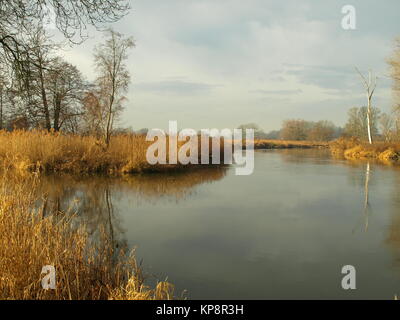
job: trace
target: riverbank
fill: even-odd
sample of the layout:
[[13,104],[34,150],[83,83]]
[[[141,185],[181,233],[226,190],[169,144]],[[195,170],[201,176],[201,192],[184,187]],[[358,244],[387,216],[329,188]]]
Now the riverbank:
[[[46,299],[55,300],[97,300],[112,299],[155,300],[173,299],[173,285],[162,281],[154,288],[150,288],[145,285],[143,273],[141,267],[137,264],[133,254],[125,253],[122,248],[117,248],[106,230],[97,230],[96,234],[89,233],[85,223],[80,221],[78,227],[74,222],[74,213],[50,212],[46,205],[46,201],[34,194],[38,182],[36,174],[22,178],[8,174],[2,177],[0,188],[0,299],[15,300]],[[55,290],[44,290],[42,286],[42,279],[45,275],[41,274],[43,266],[53,266],[55,270]]]
[[[69,135],[58,133],[50,133],[46,131],[16,131],[10,132],[0,131],[0,167],[7,170],[12,169],[20,171],[55,173],[63,172],[77,174],[90,174],[94,173],[109,174],[129,174],[153,172],[172,172],[197,166],[195,165],[184,166],[180,164],[152,165],[147,161],[146,155],[148,148],[155,142],[147,142],[145,136],[139,135],[121,135],[113,136],[108,147],[95,137],[91,136]],[[184,143],[180,142],[178,148]],[[168,160],[168,150],[166,156]]]
[[[144,135],[118,135],[111,138],[110,144],[107,148],[100,140],[92,136],[69,135],[58,133],[50,133],[46,131],[16,131],[10,132],[0,131],[0,167],[6,170],[11,169],[21,171],[55,173],[63,172],[77,174],[90,174],[94,173],[109,174],[129,174],[155,172],[173,172],[198,167],[198,165],[183,165],[179,164],[152,165],[147,161],[146,154],[148,149],[154,142],[147,142]],[[255,140],[254,149],[281,149],[304,148],[326,148],[329,144],[321,142],[299,141],[267,140]],[[224,144],[221,140],[219,150],[221,159],[223,159],[223,150]],[[184,142],[179,142],[178,149],[182,146]],[[212,146],[209,151],[211,158]],[[199,153],[199,162],[202,157]],[[169,157],[167,150],[166,159]]]
[[258,139],[260,140],[255,140],[254,148],[257,149],[292,149],[296,148],[300,149],[321,148],[328,148],[329,144],[326,142],[299,141],[281,140],[270,140]]
[[389,164],[400,163],[400,144],[398,143],[374,142],[372,145],[358,140],[354,138],[341,138],[334,141],[329,144],[330,149],[333,154],[337,156],[341,156],[345,158],[350,160],[365,159],[374,159]]

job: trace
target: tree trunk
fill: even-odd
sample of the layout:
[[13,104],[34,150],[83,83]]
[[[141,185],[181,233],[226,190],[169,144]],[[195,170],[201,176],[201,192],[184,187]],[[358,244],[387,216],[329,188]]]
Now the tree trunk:
[[107,121],[105,137],[105,142],[107,146],[108,146],[110,142],[111,132],[111,122],[112,112],[110,111],[108,112]]
[[110,142],[111,136],[111,129],[112,111],[110,110],[108,111],[107,120],[105,136],[105,142],[108,148]]
[[371,144],[373,143],[372,139],[371,128],[371,117],[372,113],[371,108],[371,97],[369,93],[368,94],[368,103],[367,114],[367,118],[368,136],[369,144]]
[[56,132],[58,132],[60,129],[60,121],[61,103],[61,99],[58,97],[56,97],[54,105],[54,118],[53,127]]
[[45,89],[44,82],[43,70],[40,68],[39,72],[41,87],[41,93],[43,105],[43,112],[44,110],[46,128],[49,132],[51,129],[51,125],[49,109],[48,104],[47,97]]
[[105,135],[106,133],[105,140],[106,146],[108,147],[110,142],[111,136],[112,124],[113,108],[115,97],[115,79],[113,79],[113,86],[112,93],[110,99],[108,112],[107,119],[106,130]]

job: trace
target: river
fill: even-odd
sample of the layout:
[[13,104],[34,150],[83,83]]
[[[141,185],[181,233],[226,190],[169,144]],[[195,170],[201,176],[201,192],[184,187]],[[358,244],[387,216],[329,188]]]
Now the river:
[[[391,299],[400,292],[400,168],[372,163],[333,159],[327,150],[270,150],[255,152],[255,173],[250,176],[236,176],[233,168],[202,168],[191,172],[176,174],[156,174],[118,178],[95,177],[47,176],[42,179],[40,192],[48,195],[50,205],[64,211],[77,212],[78,218],[84,220],[94,232],[101,225],[108,229],[117,246],[124,245],[135,248],[137,257],[143,261],[143,266],[152,279],[167,280],[176,285],[177,294],[187,289],[186,296],[191,299]],[[356,267],[356,290],[342,290],[341,281],[344,276],[341,271],[346,264]]]

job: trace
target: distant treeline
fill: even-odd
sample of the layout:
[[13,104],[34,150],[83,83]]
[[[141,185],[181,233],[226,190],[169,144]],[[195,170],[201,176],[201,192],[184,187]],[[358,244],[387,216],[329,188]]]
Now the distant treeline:
[[284,121],[280,130],[275,130],[268,132],[264,132],[257,124],[247,124],[239,126],[239,129],[255,129],[255,139],[262,139],[275,140],[279,139],[283,140],[304,141],[308,140],[311,141],[329,141],[339,137],[342,135],[343,129],[334,125],[331,121],[324,120],[313,122],[315,121],[308,121],[300,119],[291,119]]
[[[252,123],[241,125],[238,129],[255,129],[255,139],[282,140],[305,141],[331,141],[341,137],[355,137],[363,141],[367,140],[367,107],[353,107],[348,112],[348,120],[344,127],[337,126],[332,122],[327,120],[315,121],[309,121],[301,119],[291,119],[283,121],[281,129],[266,132],[256,124]],[[400,140],[400,113],[395,107],[393,113],[389,114],[383,113],[377,108],[372,108],[371,123],[371,127],[372,135],[375,140],[390,142]]]

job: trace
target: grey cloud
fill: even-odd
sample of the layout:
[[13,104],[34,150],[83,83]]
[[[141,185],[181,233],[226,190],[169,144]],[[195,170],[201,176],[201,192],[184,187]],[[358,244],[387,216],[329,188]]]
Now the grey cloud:
[[202,94],[207,93],[220,85],[197,82],[193,82],[184,80],[174,79],[165,80],[156,82],[145,82],[134,84],[134,89],[151,92],[166,93],[189,95],[194,94]]
[[[286,74],[296,76],[302,83],[315,85],[324,89],[326,93],[336,94],[345,93],[363,93],[363,87],[360,81],[360,77],[353,66],[309,66],[287,65]],[[391,85],[390,80],[384,75],[378,74],[378,88],[389,88]],[[367,73],[367,70],[361,70],[362,73]]]
[[350,92],[358,88],[359,82],[354,67],[348,66],[338,66],[334,67],[326,66],[307,66],[287,65],[286,74],[294,76],[299,79],[302,83],[315,85],[322,88],[330,90]]
[[249,92],[254,93],[255,93],[267,95],[294,95],[301,94],[303,91],[299,89],[295,90],[253,90]]

